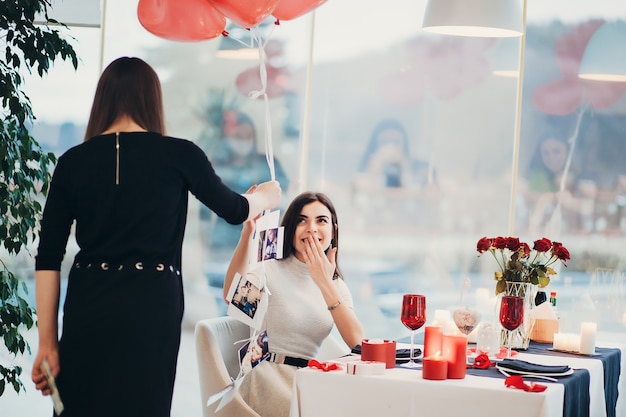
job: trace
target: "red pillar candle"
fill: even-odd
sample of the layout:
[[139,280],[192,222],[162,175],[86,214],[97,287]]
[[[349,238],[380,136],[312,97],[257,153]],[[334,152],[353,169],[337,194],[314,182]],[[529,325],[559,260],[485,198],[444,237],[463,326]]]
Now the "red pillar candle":
[[448,370],[448,363],[442,356],[436,355],[437,356],[425,357],[422,361],[423,368],[422,371],[422,375],[424,379],[433,380],[444,380],[447,378]]
[[448,362],[447,379],[464,379],[466,374],[467,336],[463,335],[443,335],[442,346],[442,356]]
[[443,331],[441,326],[437,325],[431,325],[425,326],[424,335],[424,348],[423,357],[425,358],[434,356],[440,354],[442,350],[442,341]]
[[396,364],[396,341],[392,340],[370,339],[363,339],[362,341],[361,360],[366,361],[372,361],[383,362],[386,364],[386,368],[394,368]]

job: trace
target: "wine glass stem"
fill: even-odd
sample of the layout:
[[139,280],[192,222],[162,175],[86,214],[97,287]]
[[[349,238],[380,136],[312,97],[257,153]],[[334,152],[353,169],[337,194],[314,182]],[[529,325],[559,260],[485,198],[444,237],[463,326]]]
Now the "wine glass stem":
[[413,363],[414,363],[413,353],[414,349],[414,336],[415,330],[412,330],[411,333],[411,340],[410,357],[410,362]]
[[512,336],[513,332],[509,330],[508,333],[508,347],[507,358],[511,358],[511,356]]

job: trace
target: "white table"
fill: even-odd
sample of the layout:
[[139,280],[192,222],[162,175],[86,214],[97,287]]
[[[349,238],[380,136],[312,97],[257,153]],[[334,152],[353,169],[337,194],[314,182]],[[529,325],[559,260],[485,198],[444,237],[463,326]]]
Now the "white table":
[[[423,380],[421,371],[396,368],[386,370],[385,374],[368,376],[350,375],[343,371],[324,372],[313,368],[304,368],[296,372],[290,417],[339,417],[352,416],[365,417],[394,416],[447,417],[451,416],[512,417],[561,417],[563,409],[564,385],[557,383],[531,380],[549,386],[543,393],[532,393],[505,387],[503,379],[467,375],[465,379],[437,381]],[[590,371],[590,417],[606,417],[604,394],[604,373],[601,361],[584,357],[578,358],[537,355],[520,353],[516,358],[527,361],[549,365],[569,365],[574,368],[584,368]]]

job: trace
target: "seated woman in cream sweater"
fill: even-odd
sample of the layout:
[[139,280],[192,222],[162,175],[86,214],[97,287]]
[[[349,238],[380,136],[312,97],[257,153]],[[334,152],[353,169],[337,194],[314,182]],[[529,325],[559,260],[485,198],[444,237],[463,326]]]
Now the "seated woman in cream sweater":
[[[305,366],[309,359],[314,358],[323,341],[335,326],[350,349],[361,343],[363,336],[363,329],[354,312],[352,297],[337,265],[338,243],[338,226],[336,210],[328,197],[321,193],[305,192],[296,197],[287,209],[281,223],[284,228],[284,239],[283,258],[270,260],[253,266],[255,274],[264,273],[270,294],[265,321],[270,359],[264,361],[246,375],[240,388],[241,396],[256,412],[265,417],[288,416],[294,375],[299,366]],[[224,290],[225,299],[236,273],[243,275],[249,270],[248,257],[254,226],[253,220],[244,224],[241,236],[225,277]]]

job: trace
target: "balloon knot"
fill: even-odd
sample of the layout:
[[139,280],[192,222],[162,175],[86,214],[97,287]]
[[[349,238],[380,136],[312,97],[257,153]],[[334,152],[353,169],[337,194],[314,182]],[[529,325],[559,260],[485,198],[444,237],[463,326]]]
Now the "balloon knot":
[[222,31],[222,36],[227,37],[229,36],[229,32],[225,30]]
[[266,92],[264,87],[263,89],[250,91],[248,95],[250,99],[255,100],[262,96],[266,96]]
[[280,20],[278,19],[276,19],[274,23],[277,27],[278,26],[280,25]]

